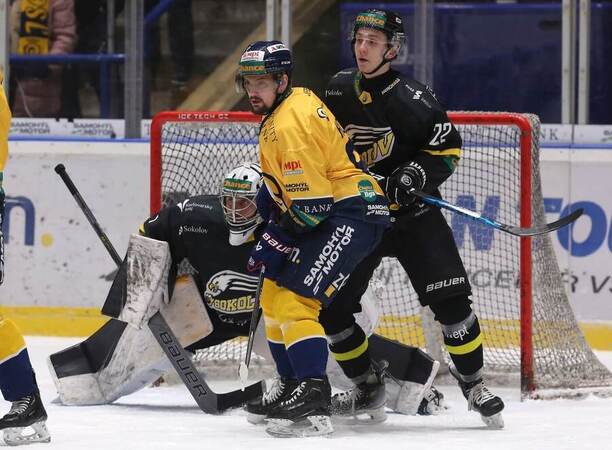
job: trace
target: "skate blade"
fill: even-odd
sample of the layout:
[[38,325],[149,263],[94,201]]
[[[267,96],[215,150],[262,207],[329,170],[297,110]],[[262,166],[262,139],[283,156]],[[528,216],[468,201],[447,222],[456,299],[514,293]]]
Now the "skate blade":
[[501,413],[498,413],[491,416],[487,417],[481,415],[481,417],[482,421],[486,424],[488,428],[493,429],[503,429],[504,427],[504,422]]
[[285,419],[269,419],[266,432],[272,436],[280,438],[309,437],[316,436],[328,436],[334,432],[333,427],[329,416],[310,416],[297,422]]
[[266,416],[264,415],[259,414],[247,413],[247,421],[252,424],[258,425],[264,423]]
[[[28,427],[12,428],[8,428],[4,430],[3,438],[5,443],[9,446],[14,446],[31,444],[36,443],[46,443],[50,442],[50,435],[44,422],[36,422]],[[33,432],[29,434],[25,434],[30,428]]]
[[354,414],[334,415],[333,418],[340,423],[348,425],[369,425],[381,423],[387,420],[387,416],[384,405],[383,407],[379,408],[360,411],[358,413]]

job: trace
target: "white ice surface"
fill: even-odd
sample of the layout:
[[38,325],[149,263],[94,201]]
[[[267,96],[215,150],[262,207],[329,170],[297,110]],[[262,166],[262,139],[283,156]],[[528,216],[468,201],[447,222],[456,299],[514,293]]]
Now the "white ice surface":
[[[445,450],[508,449],[515,450],[612,449],[612,399],[589,397],[583,400],[519,401],[518,388],[495,389],[506,402],[504,430],[488,430],[475,413],[467,411],[466,403],[457,386],[443,386],[443,391],[451,408],[443,415],[432,417],[411,417],[391,415],[385,423],[372,426],[336,426],[336,432],[329,438],[278,439],[266,435],[263,426],[250,425],[240,409],[221,416],[206,415],[199,410],[183,386],[144,389],[111,405],[88,407],[66,407],[51,402],[57,396],[46,365],[47,355],[78,342],[78,339],[28,337],[26,341],[49,417],[48,424],[52,439],[51,444],[37,444],[29,448],[79,450],[108,449],[112,450],[195,449],[291,450],[364,449],[372,450],[435,449]],[[598,357],[612,369],[612,352],[598,352]],[[6,413],[10,404],[0,399],[0,413]],[[221,390],[229,390],[230,386],[210,383]]]

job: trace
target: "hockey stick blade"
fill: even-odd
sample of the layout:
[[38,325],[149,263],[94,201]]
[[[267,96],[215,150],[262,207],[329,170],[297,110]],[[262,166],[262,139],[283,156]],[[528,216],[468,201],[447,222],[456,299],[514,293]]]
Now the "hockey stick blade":
[[[194,366],[189,355],[183,348],[159,311],[148,322],[149,328],[179,376],[202,411],[211,414],[218,414],[229,408],[239,406],[256,397],[262,395],[264,386],[262,381],[253,384],[238,390],[225,393],[214,393]],[[92,212],[69,176],[63,164],[58,164],[55,168],[56,173],[60,176],[81,210],[86,216],[91,225],[117,266],[121,266],[122,261],[111,242],[103,231]]]
[[580,208],[554,222],[542,226],[538,226],[527,228],[523,228],[500,224],[499,230],[501,230],[517,236],[534,236],[548,233],[568,225],[578,219],[583,213],[583,209]]
[[513,226],[501,223],[466,208],[455,205],[439,198],[414,189],[410,193],[425,202],[470,218],[491,227],[510,234],[521,237],[534,236],[549,233],[570,224],[579,218],[583,213],[583,208],[578,209],[554,222],[540,226],[525,228]]
[[263,382],[257,382],[245,388],[225,393],[215,393],[197,371],[191,360],[190,355],[181,346],[160,312],[157,312],[149,321],[148,325],[154,336],[170,360],[177,373],[188,389],[202,411],[212,414],[218,414],[230,408],[239,406],[263,393]]

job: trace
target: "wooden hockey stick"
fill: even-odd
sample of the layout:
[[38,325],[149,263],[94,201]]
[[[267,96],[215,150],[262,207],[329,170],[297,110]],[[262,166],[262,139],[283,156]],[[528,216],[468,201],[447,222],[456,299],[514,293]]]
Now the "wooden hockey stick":
[[[202,411],[206,413],[217,414],[229,408],[239,406],[263,393],[263,382],[257,382],[245,388],[225,393],[216,393],[211,389],[194,366],[188,352],[183,348],[159,311],[149,320],[148,326],[179,376]],[[67,173],[63,164],[58,164],[55,168],[80,208],[85,215],[117,266],[121,266],[122,261],[111,242],[101,228],[98,222]]]
[[244,389],[247,382],[252,349],[254,341],[255,334],[260,317],[260,299],[263,283],[265,271],[265,266],[262,266],[259,274],[259,278],[251,316],[245,360],[240,363],[239,370],[239,376]]
[[512,226],[495,221],[469,209],[454,205],[439,198],[414,189],[408,192],[429,204],[440,207],[470,218],[486,225],[507,233],[517,236],[532,236],[539,235],[551,232],[570,224],[580,217],[583,213],[583,209],[580,208],[554,222],[548,224],[526,228]]

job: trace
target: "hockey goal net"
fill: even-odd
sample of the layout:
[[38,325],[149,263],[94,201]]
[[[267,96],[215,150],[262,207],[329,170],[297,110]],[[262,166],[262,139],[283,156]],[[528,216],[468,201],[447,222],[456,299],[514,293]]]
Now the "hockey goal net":
[[[473,289],[473,306],[479,317],[484,337],[485,370],[488,378],[520,380],[523,396],[539,397],[574,395],[612,385],[612,375],[597,359],[585,341],[570,306],[549,236],[519,238],[497,231],[461,216],[445,212],[466,267]],[[528,226],[545,222],[539,170],[539,121],[536,116],[507,113],[482,113],[462,112],[448,114],[462,135],[464,143],[460,167],[443,185],[442,194],[446,200],[511,225]],[[247,112],[162,112],[153,119],[151,131],[151,212],[195,194],[218,193],[223,175],[242,161],[257,160],[259,117]],[[385,258],[371,282],[379,298],[381,319],[377,333],[404,343],[422,347],[439,360],[450,361],[441,341],[441,332],[428,310],[421,308],[408,279],[395,259]],[[235,367],[242,358],[245,346],[238,340],[212,349],[197,356]]]

